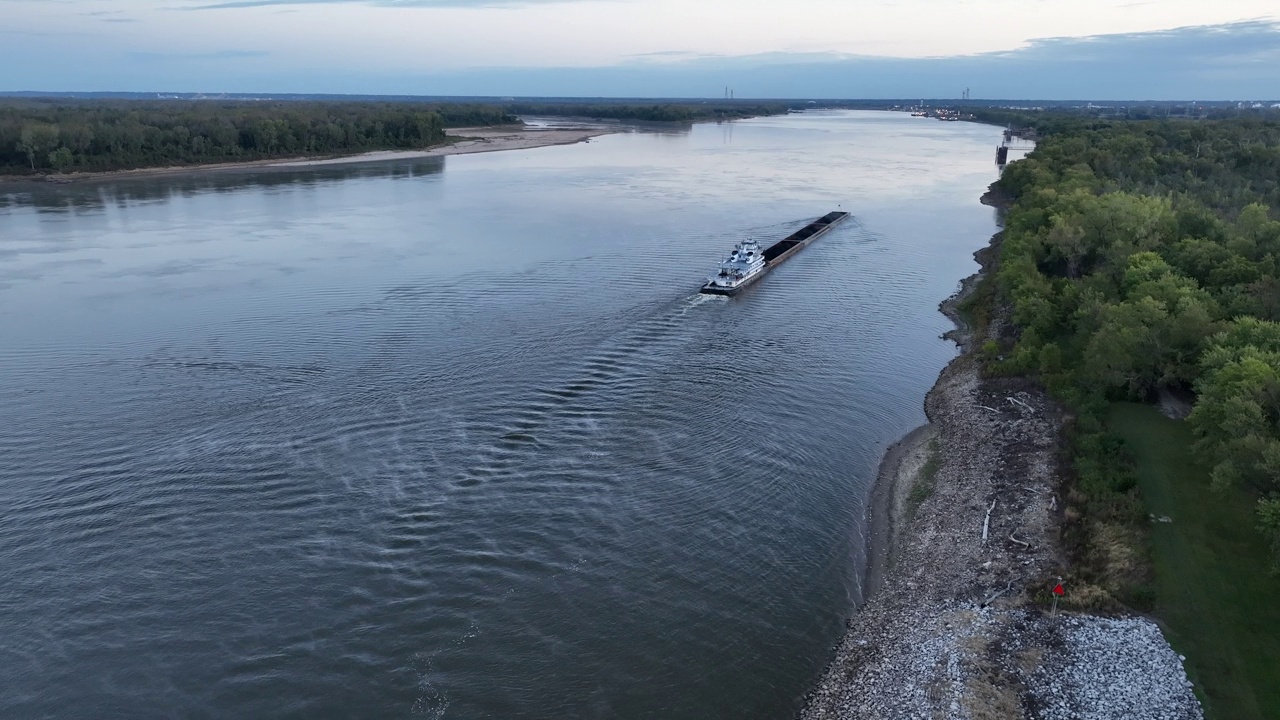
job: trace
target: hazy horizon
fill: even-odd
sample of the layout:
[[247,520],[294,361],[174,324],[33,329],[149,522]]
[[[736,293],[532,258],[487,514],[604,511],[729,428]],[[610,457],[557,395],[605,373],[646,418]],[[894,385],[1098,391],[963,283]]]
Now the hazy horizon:
[[[890,105],[908,107],[920,104],[924,106],[979,106],[1008,107],[1013,104],[1030,108],[1039,106],[1066,107],[1081,104],[1102,103],[1106,106],[1195,104],[1217,107],[1249,104],[1280,108],[1280,97],[1245,97],[1222,100],[1206,100],[1191,98],[1152,99],[1148,98],[1119,98],[1108,100],[1087,97],[1054,99],[1009,97],[1003,98],[915,97],[840,97],[818,98],[810,96],[735,97],[726,101],[723,96],[599,95],[467,95],[343,93],[205,91],[168,88],[142,91],[100,90],[75,91],[43,90],[0,90],[0,98],[31,99],[57,98],[98,99],[256,100],[260,99],[314,101],[350,99],[377,101],[420,101],[453,103],[478,102],[527,102],[558,101],[587,104],[597,100],[603,103],[625,103],[631,101],[693,103],[782,103],[816,102],[820,108],[863,109],[878,110]],[[865,108],[852,103],[868,103]]]

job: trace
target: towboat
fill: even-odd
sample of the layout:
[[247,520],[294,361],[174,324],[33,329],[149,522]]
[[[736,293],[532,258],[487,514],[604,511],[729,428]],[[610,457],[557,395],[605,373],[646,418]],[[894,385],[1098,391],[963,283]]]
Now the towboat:
[[732,295],[755,280],[764,273],[766,264],[763,249],[756,241],[748,239],[736,244],[726,260],[719,264],[717,274],[709,277],[703,291],[708,293]]

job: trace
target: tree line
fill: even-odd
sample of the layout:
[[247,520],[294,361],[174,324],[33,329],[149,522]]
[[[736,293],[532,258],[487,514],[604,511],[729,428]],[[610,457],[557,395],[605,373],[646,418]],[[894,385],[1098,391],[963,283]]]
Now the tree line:
[[708,102],[680,104],[666,103],[641,105],[602,103],[566,103],[514,103],[504,106],[510,112],[522,115],[533,115],[583,117],[650,122],[686,122],[739,119],[749,117],[784,114],[789,110],[785,103],[750,104]]
[[74,101],[0,100],[0,174],[28,174],[41,172],[94,171],[262,159],[312,154],[335,154],[373,150],[422,148],[444,142],[446,128],[511,123],[517,119],[500,106],[345,102],[149,101],[99,100]]
[[634,121],[677,122],[732,119],[787,112],[787,105],[738,103],[641,104],[572,102],[487,104],[338,101],[159,100],[17,99],[0,100],[0,175],[79,171],[98,171],[264,159],[313,154],[336,154],[387,149],[416,149],[445,142],[447,128],[518,123],[518,114],[585,117]]
[[1191,391],[1196,399],[1189,420],[1199,439],[1195,449],[1212,469],[1212,483],[1223,490],[1248,492],[1256,499],[1259,528],[1268,533],[1280,561],[1280,220],[1280,122],[1254,117],[1224,120],[1100,121],[1060,116],[1021,117],[1044,137],[1028,158],[1009,165],[996,187],[1016,199],[1006,217],[995,290],[1011,305],[1015,337],[985,347],[993,372],[1034,374],[1075,412],[1076,421],[1070,434],[1078,498],[1095,524],[1082,532],[1111,533],[1146,520],[1121,446],[1105,425],[1107,403],[1116,400],[1150,400],[1163,391]]

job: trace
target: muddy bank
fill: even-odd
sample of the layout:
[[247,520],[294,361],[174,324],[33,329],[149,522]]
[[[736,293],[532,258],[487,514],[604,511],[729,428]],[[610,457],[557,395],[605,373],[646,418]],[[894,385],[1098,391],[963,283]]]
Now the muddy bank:
[[[1180,662],[1154,624],[1142,618],[1110,619],[1078,614],[1050,614],[1045,600],[1065,562],[1057,544],[1061,519],[1059,448],[1063,418],[1060,410],[1038,385],[1025,378],[987,378],[974,348],[1008,327],[1003,312],[994,309],[981,336],[965,323],[958,306],[996,266],[1000,233],[976,256],[983,268],[940,308],[958,327],[950,334],[963,350],[943,371],[924,402],[928,422],[887,452],[874,493],[867,601],[852,618],[828,668],[807,699],[801,718],[1201,718],[1201,713]],[[992,205],[1001,199],[989,193],[982,200]]]
[[571,128],[560,127],[550,128],[538,128],[522,127],[457,129],[452,132],[459,138],[453,143],[417,151],[380,151],[345,157],[321,159],[304,159],[271,162],[267,167],[302,167],[452,155],[470,154],[534,148],[579,143],[599,136],[620,132],[619,128],[610,128],[598,126]]

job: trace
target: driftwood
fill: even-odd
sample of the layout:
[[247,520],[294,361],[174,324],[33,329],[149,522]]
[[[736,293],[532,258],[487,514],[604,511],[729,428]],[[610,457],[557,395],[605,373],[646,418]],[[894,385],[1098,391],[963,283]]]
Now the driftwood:
[[996,505],[996,500],[993,500],[990,507],[988,509],[984,520],[982,532],[982,541],[984,542],[988,539],[990,518],[993,511]]
[[1009,581],[1004,589],[997,592],[987,599],[980,603],[980,607],[985,607],[989,605],[997,599],[1010,591],[1012,586],[1012,581]]
[[1009,539],[1013,542],[1023,546],[1027,549],[1030,549],[1031,546],[1029,542],[1023,541],[1016,538],[1016,530],[1010,533]]
[[982,405],[977,405],[979,408],[987,410],[994,413],[999,414],[1000,411],[994,408],[988,406]]
[[1025,408],[1030,411],[1034,412],[1034,408],[1028,404],[1011,396],[1005,398],[1011,403],[1016,404]]

